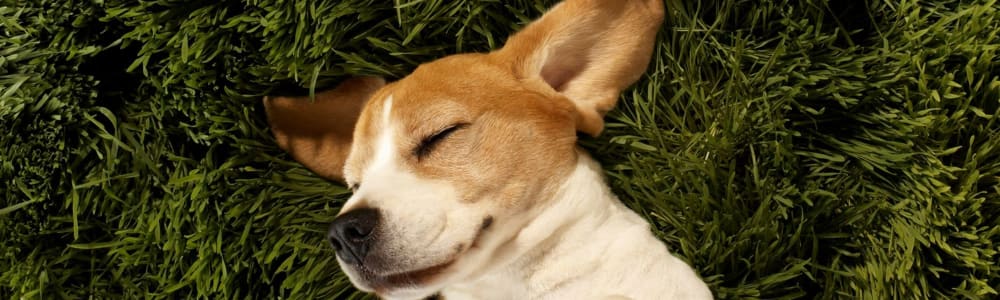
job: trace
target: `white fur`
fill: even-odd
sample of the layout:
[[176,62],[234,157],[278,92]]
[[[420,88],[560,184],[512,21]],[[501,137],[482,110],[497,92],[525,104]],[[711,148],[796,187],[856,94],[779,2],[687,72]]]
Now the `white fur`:
[[576,169],[560,189],[550,207],[542,208],[539,214],[520,230],[510,247],[502,248],[492,258],[501,262],[496,267],[478,276],[473,276],[444,288],[441,293],[447,300],[460,299],[600,299],[617,298],[640,299],[712,299],[712,294],[702,280],[687,264],[670,254],[665,245],[652,234],[646,221],[623,205],[609,190],[595,161],[581,151]]

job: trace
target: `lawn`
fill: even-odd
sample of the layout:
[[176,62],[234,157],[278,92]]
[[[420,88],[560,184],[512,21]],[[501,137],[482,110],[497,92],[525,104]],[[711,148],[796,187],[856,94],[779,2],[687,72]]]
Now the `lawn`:
[[[343,187],[316,176],[278,149],[270,135],[260,100],[263,95],[312,93],[354,75],[376,75],[397,80],[420,64],[451,53],[491,50],[556,1],[326,0],[0,0],[0,229],[0,298],[5,299],[197,299],[323,299],[366,296],[351,289],[322,237],[349,192]],[[602,136],[580,140],[604,165],[611,185],[627,205],[646,217],[675,254],[693,265],[720,299],[987,299],[1000,297],[1000,6],[996,1],[824,1],[666,0],[667,14],[650,67],[640,81],[624,93]]]

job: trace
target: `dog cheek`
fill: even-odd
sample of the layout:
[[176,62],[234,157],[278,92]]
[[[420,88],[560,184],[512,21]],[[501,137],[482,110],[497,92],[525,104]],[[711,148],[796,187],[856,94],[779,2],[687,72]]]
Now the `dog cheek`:
[[[400,205],[387,208],[384,236],[379,240],[377,251],[373,252],[373,259],[378,260],[377,265],[379,269],[390,271],[405,271],[419,266],[428,259],[428,251],[433,249],[428,240],[440,234],[446,224],[440,221],[444,217],[440,209],[430,209],[421,203],[410,203],[410,205]],[[408,201],[402,200],[397,202],[401,204]],[[410,206],[424,206],[416,209]]]
[[[437,265],[453,258],[457,246],[466,247],[471,244],[470,240],[481,221],[483,208],[474,203],[462,203],[452,187],[430,184],[422,184],[407,193],[400,194],[394,200],[384,201],[379,206],[384,213],[385,227],[378,245],[372,255],[379,261],[373,268],[390,271],[404,271]],[[439,189],[430,188],[435,186]]]

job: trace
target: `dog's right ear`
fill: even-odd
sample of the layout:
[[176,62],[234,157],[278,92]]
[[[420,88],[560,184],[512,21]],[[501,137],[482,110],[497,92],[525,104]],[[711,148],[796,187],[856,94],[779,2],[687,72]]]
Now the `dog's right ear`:
[[343,168],[351,147],[355,124],[365,104],[371,95],[386,83],[383,79],[376,77],[358,77],[347,80],[332,90],[315,93],[315,101],[311,101],[308,96],[298,97],[265,97],[263,103],[273,135],[280,148],[290,153],[293,158],[315,173],[323,177],[343,183]]
[[503,61],[509,63],[515,76],[520,79],[537,80],[545,83],[574,103],[577,109],[576,130],[595,137],[604,129],[604,115],[614,107],[624,89],[636,82],[646,70],[653,53],[657,33],[662,25],[665,13],[663,0],[566,0],[552,8],[540,18],[509,38],[504,47],[493,53]]

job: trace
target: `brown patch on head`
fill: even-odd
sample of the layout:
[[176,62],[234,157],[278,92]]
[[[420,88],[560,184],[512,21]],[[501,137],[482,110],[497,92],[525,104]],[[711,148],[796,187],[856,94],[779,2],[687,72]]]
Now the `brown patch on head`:
[[575,164],[574,153],[576,138],[574,123],[574,108],[568,100],[540,86],[532,89],[531,84],[517,79],[500,65],[490,61],[487,55],[476,54],[451,57],[423,66],[414,73],[407,89],[399,104],[400,109],[420,111],[401,120],[415,133],[410,145],[418,145],[423,137],[439,128],[461,122],[470,124],[451,135],[423,159],[406,159],[407,164],[421,177],[454,182],[463,201],[476,202],[485,196],[500,201],[503,206],[522,206],[530,203],[516,203],[517,199],[525,198],[523,194],[540,192],[525,185],[543,183],[549,178],[561,178]]
[[[490,54],[463,54],[449,57],[422,65],[409,76],[383,89],[375,95],[359,120],[356,138],[359,142],[347,167],[364,182],[362,171],[373,158],[380,134],[391,131],[395,149],[395,161],[401,169],[409,171],[421,178],[444,181],[459,189],[460,200],[472,203],[488,198],[505,207],[529,204],[517,202],[551,180],[564,177],[574,164],[576,135],[573,104],[538,81],[518,79]],[[436,143],[425,155],[419,156],[415,150],[430,137],[444,129],[457,124],[462,125]],[[392,130],[388,131],[382,119],[388,97],[392,99],[390,115]]]

